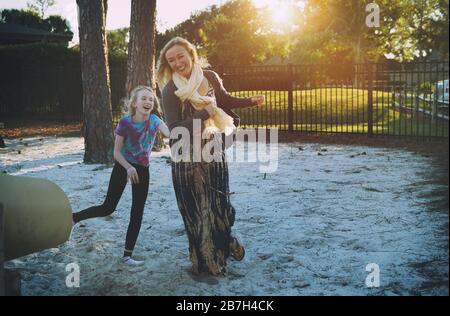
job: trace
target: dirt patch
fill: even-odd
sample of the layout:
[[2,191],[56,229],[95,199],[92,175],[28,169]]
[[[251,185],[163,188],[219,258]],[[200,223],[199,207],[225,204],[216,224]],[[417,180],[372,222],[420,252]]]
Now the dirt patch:
[[[363,134],[347,134],[335,133],[325,134],[296,132],[292,133],[283,131],[279,131],[279,141],[285,143],[297,141],[316,143],[333,144],[347,144],[364,145],[380,147],[390,147],[414,149],[414,151],[433,152],[441,153],[448,157],[448,138],[432,138],[412,137],[390,136],[377,136],[370,137]],[[68,134],[74,134],[74,136],[81,136],[82,122],[75,121],[63,122],[40,120],[42,121],[28,120],[3,120],[0,124],[0,135],[6,138],[16,138],[41,135],[46,136],[50,135],[65,136]]]
[[3,124],[3,128],[0,128],[0,135],[4,138],[20,138],[34,136],[81,136],[82,122],[66,122],[44,121],[16,120],[8,120],[6,121],[2,121]]

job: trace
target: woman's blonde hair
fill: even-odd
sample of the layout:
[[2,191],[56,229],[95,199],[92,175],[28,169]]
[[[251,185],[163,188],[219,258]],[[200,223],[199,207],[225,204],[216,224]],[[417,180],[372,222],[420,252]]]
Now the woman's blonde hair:
[[168,62],[165,55],[169,49],[176,45],[181,46],[187,50],[192,59],[194,64],[198,64],[203,67],[207,67],[209,65],[205,58],[199,58],[197,51],[194,45],[187,40],[183,38],[179,37],[175,37],[168,42],[163,48],[160,53],[157,64],[156,76],[156,80],[161,91],[164,87],[172,78],[172,71]]
[[130,94],[129,98],[124,101],[127,110],[129,115],[132,116],[136,114],[136,109],[135,104],[136,104],[139,92],[145,90],[149,91],[152,94],[153,98],[153,108],[152,113],[159,114],[160,114],[159,106],[159,102],[157,97],[153,90],[148,86],[142,86],[142,85],[134,88],[130,93]]

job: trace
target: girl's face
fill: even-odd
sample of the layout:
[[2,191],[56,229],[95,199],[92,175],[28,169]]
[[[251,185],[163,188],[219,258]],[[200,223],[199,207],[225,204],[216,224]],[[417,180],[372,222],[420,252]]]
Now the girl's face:
[[179,45],[175,45],[169,49],[168,49],[165,55],[167,61],[172,71],[177,73],[185,78],[189,78],[191,74],[193,65],[193,58],[189,53],[183,46]]
[[139,114],[143,116],[147,116],[150,115],[151,111],[153,110],[154,104],[154,100],[153,93],[147,90],[140,90],[137,94],[136,103],[135,101],[136,114]]

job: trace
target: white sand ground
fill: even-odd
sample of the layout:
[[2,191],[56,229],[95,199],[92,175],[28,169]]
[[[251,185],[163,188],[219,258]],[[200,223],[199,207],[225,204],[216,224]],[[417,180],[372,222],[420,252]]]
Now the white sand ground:
[[[230,183],[233,203],[237,210],[235,230],[246,245],[246,258],[241,262],[229,261],[229,274],[213,285],[195,281],[189,276],[188,244],[172,187],[170,166],[167,162],[169,150],[153,153],[150,189],[141,230],[135,251],[136,257],[147,260],[145,266],[131,270],[120,263],[131,202],[131,191],[128,185],[115,213],[109,217],[89,220],[76,227],[70,240],[61,246],[7,262],[7,267],[19,270],[22,276],[22,293],[26,295],[448,295],[448,197],[441,194],[449,188],[435,179],[440,172],[431,158],[406,150],[344,145],[304,144],[300,142],[279,145],[278,171],[265,175],[260,173],[257,163],[230,163]],[[36,137],[19,140],[5,140],[8,148],[0,152],[0,169],[10,174],[46,178],[58,184],[66,193],[74,211],[101,203],[106,193],[111,169],[100,165],[87,165],[82,163],[84,147],[83,138]],[[66,265],[73,262],[80,266],[80,288],[66,287]],[[377,263],[380,269],[380,288],[367,288],[365,282],[368,273],[365,269],[368,263]]]

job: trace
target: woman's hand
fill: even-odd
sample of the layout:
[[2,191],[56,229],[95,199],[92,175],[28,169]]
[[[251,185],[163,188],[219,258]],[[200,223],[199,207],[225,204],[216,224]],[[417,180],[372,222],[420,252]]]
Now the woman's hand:
[[252,103],[256,105],[257,106],[262,106],[264,104],[265,100],[265,96],[263,95],[259,95],[251,97],[251,99]]
[[210,118],[211,118],[215,115],[215,111],[216,111],[214,107],[214,105],[210,104],[206,105],[204,108],[208,113]]
[[139,178],[136,169],[133,167],[131,167],[127,169],[127,179],[133,184],[138,184],[139,182]]

